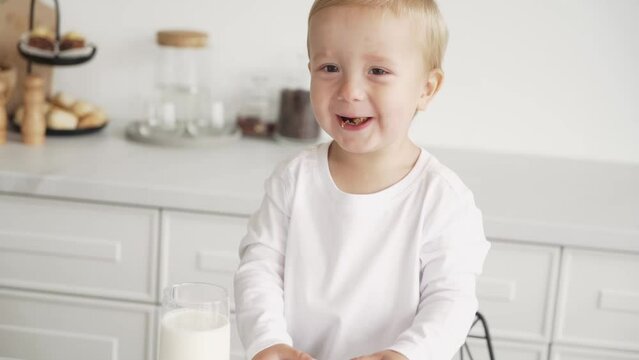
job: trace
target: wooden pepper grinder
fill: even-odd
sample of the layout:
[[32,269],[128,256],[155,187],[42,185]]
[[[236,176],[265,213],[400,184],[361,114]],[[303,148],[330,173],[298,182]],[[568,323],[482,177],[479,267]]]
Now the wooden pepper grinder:
[[43,88],[44,82],[42,78],[36,75],[28,75],[25,81],[24,106],[24,115],[21,129],[22,141],[28,145],[40,145],[44,143],[45,139],[46,125],[44,115],[42,111],[45,97]]
[[6,109],[7,97],[7,93],[8,87],[4,82],[0,80],[0,145],[5,144],[7,137],[7,132],[8,118]]

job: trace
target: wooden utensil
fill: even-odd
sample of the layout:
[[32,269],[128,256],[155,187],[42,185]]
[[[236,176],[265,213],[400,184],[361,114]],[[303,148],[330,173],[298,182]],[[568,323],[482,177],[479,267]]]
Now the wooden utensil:
[[44,114],[41,110],[45,100],[44,89],[44,81],[40,76],[34,75],[28,75],[25,81],[25,90],[24,97],[25,111],[23,121],[21,128],[22,138],[23,142],[28,145],[40,145],[44,143],[45,139],[46,126]]
[[6,143],[7,133],[8,118],[6,108],[8,89],[8,87],[4,81],[0,79],[0,145]]

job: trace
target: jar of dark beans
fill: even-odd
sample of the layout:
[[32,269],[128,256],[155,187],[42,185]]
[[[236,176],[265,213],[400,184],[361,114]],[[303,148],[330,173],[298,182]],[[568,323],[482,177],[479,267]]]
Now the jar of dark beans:
[[289,139],[307,141],[316,141],[320,133],[320,129],[314,117],[311,105],[309,91],[300,89],[282,89],[280,96],[280,107],[277,131],[278,136]]

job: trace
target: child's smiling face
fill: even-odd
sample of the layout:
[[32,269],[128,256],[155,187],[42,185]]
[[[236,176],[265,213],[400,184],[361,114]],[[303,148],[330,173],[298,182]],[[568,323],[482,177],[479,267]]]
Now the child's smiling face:
[[425,65],[424,53],[419,38],[418,29],[408,17],[398,17],[387,11],[371,7],[353,6],[335,6],[321,10],[312,17],[309,26],[309,69],[311,73],[311,99],[314,112],[319,124],[344,150],[354,153],[369,153],[401,146],[408,138],[409,127],[416,110],[423,110],[441,82],[440,70],[428,72]]

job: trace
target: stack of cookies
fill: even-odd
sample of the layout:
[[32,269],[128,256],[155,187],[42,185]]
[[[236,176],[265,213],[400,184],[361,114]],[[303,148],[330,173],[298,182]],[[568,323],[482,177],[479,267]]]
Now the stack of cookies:
[[[104,111],[98,107],[88,102],[81,100],[77,100],[71,96],[63,92],[59,92],[54,96],[45,102],[42,111],[45,117],[48,129],[57,130],[71,130],[97,128],[103,126],[107,121],[107,117]],[[14,119],[15,123],[20,126],[24,115],[24,109],[21,105],[16,111]]]
[[60,51],[65,51],[73,49],[85,48],[85,39],[80,33],[74,32],[69,32],[65,33],[57,44],[56,43],[55,34],[48,28],[41,26],[36,27],[29,33],[27,42],[28,46],[42,50],[51,51],[55,51],[56,45]]

